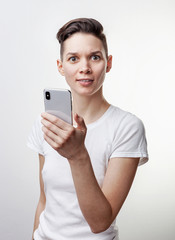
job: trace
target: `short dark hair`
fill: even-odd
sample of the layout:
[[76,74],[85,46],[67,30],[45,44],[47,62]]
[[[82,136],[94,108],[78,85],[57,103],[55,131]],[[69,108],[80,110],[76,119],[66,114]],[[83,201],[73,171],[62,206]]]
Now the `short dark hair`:
[[60,44],[60,54],[62,59],[63,53],[63,45],[64,41],[70,37],[72,35],[79,32],[92,34],[93,35],[102,41],[103,46],[105,50],[106,56],[107,59],[108,57],[108,50],[106,38],[105,34],[103,32],[103,27],[101,23],[94,19],[90,18],[76,18],[78,19],[74,19],[66,23],[63,27],[59,29],[58,34],[57,32],[56,37]]

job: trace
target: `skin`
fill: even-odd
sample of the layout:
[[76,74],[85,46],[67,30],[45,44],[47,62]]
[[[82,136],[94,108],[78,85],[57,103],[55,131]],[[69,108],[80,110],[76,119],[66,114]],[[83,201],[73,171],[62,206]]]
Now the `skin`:
[[[67,82],[71,89],[74,101],[73,102],[73,111],[83,117],[86,123],[87,124],[94,121],[100,117],[106,110],[109,106],[109,103],[104,99],[102,91],[103,83],[105,78],[106,72],[109,72],[112,66],[112,56],[109,56],[106,60],[106,54],[101,41],[97,38],[90,34],[76,33],[64,42],[64,51],[62,56],[63,60],[57,60],[58,69],[60,73],[64,76]],[[94,81],[86,87],[81,85],[80,81],[76,81],[84,78]]]
[[[73,96],[73,100],[74,123],[76,123],[77,127],[72,126],[58,118],[47,113],[42,113],[42,120],[44,136],[45,140],[60,154],[66,158],[70,165],[77,196],[81,210],[93,233],[99,233],[104,231],[109,227],[116,217],[120,210],[127,196],[133,181],[138,165],[139,159],[135,158],[114,158],[110,159],[102,188],[99,187],[93,171],[90,158],[84,143],[86,135],[86,125],[95,121],[101,117],[110,105],[104,98],[102,89],[106,73],[109,72],[112,66],[112,56],[109,56],[107,60],[101,40],[90,34],[80,33],[76,33],[64,42],[64,50],[62,60],[58,60],[57,63],[59,72],[64,76],[71,89]],[[42,177],[40,174],[41,191],[40,202],[40,209],[43,209],[45,205],[45,199],[42,181]],[[43,156],[39,156],[41,165],[40,172],[42,171]],[[35,230],[38,225],[38,221],[36,218]]]
[[[42,171],[44,164],[44,160],[45,162],[44,156],[43,156],[39,154],[39,172],[40,188],[40,195],[38,203],[36,210],[34,222],[33,232],[34,234],[34,232],[37,228],[39,224],[39,218],[42,211],[44,210],[46,201],[44,190],[44,185],[42,177]],[[34,239],[33,233],[32,235],[32,240]]]

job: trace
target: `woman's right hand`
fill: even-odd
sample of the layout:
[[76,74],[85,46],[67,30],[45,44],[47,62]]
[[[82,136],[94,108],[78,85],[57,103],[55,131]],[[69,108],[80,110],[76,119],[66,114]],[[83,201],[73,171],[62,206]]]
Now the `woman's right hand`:
[[78,116],[78,114],[75,114],[74,118],[77,124],[76,128],[60,119],[52,115],[47,113],[44,113],[41,115],[43,119],[41,121],[43,125],[44,139],[61,155],[69,160],[74,159],[78,156],[81,152],[86,151],[84,143],[85,138],[87,129],[84,121],[82,117]]

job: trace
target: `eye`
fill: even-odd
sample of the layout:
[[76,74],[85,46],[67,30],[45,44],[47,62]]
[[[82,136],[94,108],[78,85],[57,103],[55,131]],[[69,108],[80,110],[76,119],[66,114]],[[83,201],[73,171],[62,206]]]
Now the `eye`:
[[94,62],[95,61],[100,60],[101,57],[98,55],[92,55],[91,58]]
[[70,62],[75,62],[79,59],[75,56],[73,56],[68,59]]

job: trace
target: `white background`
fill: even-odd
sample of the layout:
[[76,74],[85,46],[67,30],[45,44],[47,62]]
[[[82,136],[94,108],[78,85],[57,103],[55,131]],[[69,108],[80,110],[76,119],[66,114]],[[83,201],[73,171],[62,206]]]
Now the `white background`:
[[150,161],[145,165],[139,168],[131,191],[118,217],[118,222],[121,240],[175,240],[175,148],[174,144],[175,122],[175,41],[175,0],[118,0],[98,1],[68,0],[64,1],[54,0],[7,0],[0,3],[0,64],[1,68],[0,73],[0,238],[6,240],[19,239],[17,240],[31,239],[34,215],[39,194],[38,175],[38,159],[36,154],[26,147],[26,138],[36,117],[44,110],[42,91],[44,87],[67,87],[63,78],[57,73],[56,60],[59,55],[59,47],[55,36],[59,28],[70,19],[80,17],[90,17],[95,18],[103,24],[108,41],[109,53],[113,55],[113,68],[107,75],[104,93],[109,102],[135,114],[143,120],[146,129]]

